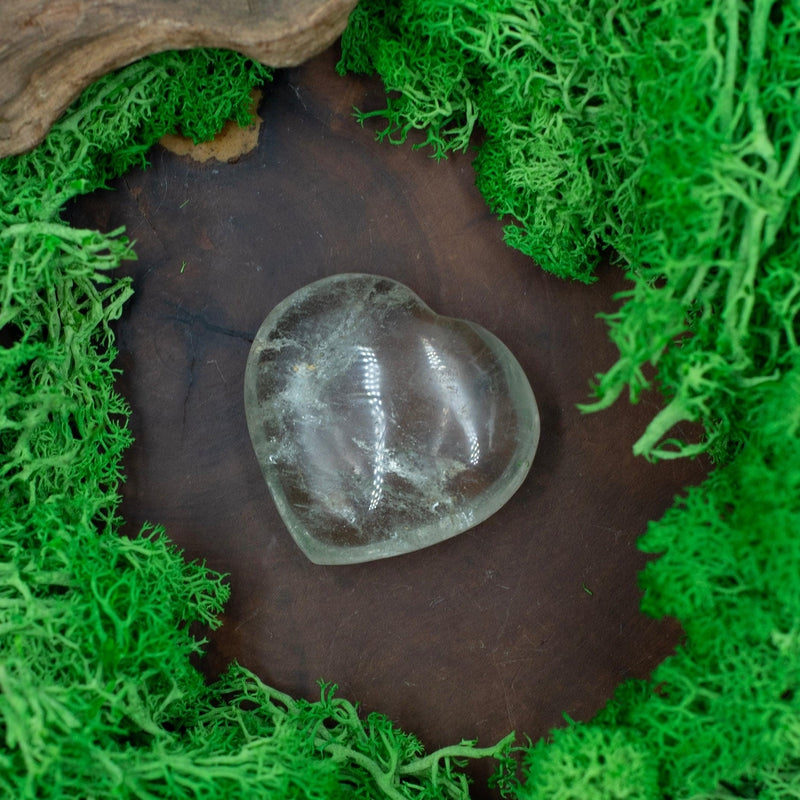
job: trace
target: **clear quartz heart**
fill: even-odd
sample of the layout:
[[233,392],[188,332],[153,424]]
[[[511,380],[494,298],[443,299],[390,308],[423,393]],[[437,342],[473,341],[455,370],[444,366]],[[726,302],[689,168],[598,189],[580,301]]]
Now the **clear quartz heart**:
[[529,471],[539,441],[539,414],[533,393],[520,364],[496,336],[472,322],[437,315],[406,286],[384,277],[364,274],[341,274],[312,283],[294,293],[273,309],[258,331],[249,354],[245,376],[245,410],[252,443],[266,481],[286,527],[310,561],[320,564],[356,563],[397,555],[435,544],[475,526],[500,509],[518,489]]

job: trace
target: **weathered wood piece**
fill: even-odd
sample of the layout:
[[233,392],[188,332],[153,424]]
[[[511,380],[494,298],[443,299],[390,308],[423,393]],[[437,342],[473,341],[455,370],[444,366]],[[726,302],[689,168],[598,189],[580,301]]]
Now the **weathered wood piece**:
[[216,0],[212,4],[204,0],[0,0],[0,158],[30,149],[43,139],[52,124],[87,85],[106,73],[155,52],[204,46],[233,49],[273,67],[296,65],[328,47],[342,31],[356,0]]

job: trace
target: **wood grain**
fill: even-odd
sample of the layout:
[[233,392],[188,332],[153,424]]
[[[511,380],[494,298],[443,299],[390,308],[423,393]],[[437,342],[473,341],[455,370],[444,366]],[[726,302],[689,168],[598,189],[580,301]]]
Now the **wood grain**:
[[152,53],[170,49],[217,47],[235,50],[273,67],[296,65],[327,48],[343,30],[355,0],[139,0],[0,0],[0,157],[28,150],[40,142],[55,120],[86,86],[102,75]]
[[[118,327],[121,375],[119,388],[132,404],[135,443],[126,456],[123,512],[133,536],[145,520],[165,524],[168,535],[191,557],[229,574],[232,594],[222,627],[212,634],[205,669],[214,676],[234,658],[283,691],[314,698],[318,679],[333,681],[366,712],[381,710],[433,748],[475,737],[486,746],[513,729],[536,738],[563,722],[562,712],[585,721],[603,706],[621,680],[646,676],[675,646],[682,634],[676,622],[646,618],[639,610],[638,572],[646,561],[634,544],[650,520],[659,518],[680,488],[703,479],[702,461],[649,464],[632,456],[631,446],[660,406],[653,396],[632,407],[623,399],[603,413],[581,416],[575,405],[588,399],[592,375],[611,366],[617,354],[597,313],[615,308],[614,294],[626,287],[622,271],[605,266],[592,287],[558,280],[503,243],[502,229],[475,188],[470,153],[435,162],[422,152],[375,142],[375,128],[359,128],[351,109],[373,110],[386,101],[377,81],[336,76],[336,52],[329,50],[299,68],[279,72],[261,102],[259,146],[236,163],[198,162],[156,147],[149,170],[132,173],[72,208],[73,223],[110,229],[125,224],[140,258],[124,267],[134,280],[135,295]],[[500,336],[522,364],[540,403],[542,441],[528,479],[506,506],[477,528],[426,550],[374,563],[335,567],[313,566],[295,546],[269,496],[249,441],[244,416],[242,380],[250,342],[267,313],[292,291],[318,278],[345,271],[375,272],[404,282],[439,313],[473,320]],[[475,770],[475,798],[488,797],[485,763]]]

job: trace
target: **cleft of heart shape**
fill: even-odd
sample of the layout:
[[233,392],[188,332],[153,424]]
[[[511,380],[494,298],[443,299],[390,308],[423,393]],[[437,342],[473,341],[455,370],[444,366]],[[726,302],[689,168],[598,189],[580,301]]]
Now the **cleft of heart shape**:
[[398,555],[432,545],[478,525],[503,506],[524,481],[536,452],[540,431],[539,414],[532,389],[518,361],[498,338],[473,322],[437,315],[405,285],[378,275],[344,273],[315,282],[293,293],[270,312],[256,335],[247,360],[244,391],[247,425],[259,465],[284,523],[305,555],[317,564],[355,563]]

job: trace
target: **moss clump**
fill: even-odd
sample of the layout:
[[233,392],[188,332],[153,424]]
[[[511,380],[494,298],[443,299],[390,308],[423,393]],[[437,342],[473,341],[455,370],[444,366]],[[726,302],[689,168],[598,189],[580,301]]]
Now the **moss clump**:
[[[469,146],[473,132],[482,133],[475,162],[477,184],[493,210],[507,221],[506,240],[554,274],[589,282],[603,253],[613,253],[631,279],[618,310],[605,318],[620,354],[615,366],[597,378],[597,400],[586,409],[605,409],[627,389],[634,403],[647,388],[658,387],[668,402],[636,443],[635,451],[650,458],[670,458],[709,450],[723,461],[747,439],[746,408],[752,387],[777,377],[788,367],[798,346],[800,274],[797,269],[800,235],[800,121],[796,96],[800,42],[800,8],[795,4],[761,0],[751,3],[660,0],[656,2],[601,0],[587,4],[558,0],[460,0],[363,0],[344,38],[340,70],[377,71],[388,91],[386,108],[359,116],[384,119],[380,137],[402,142],[411,130],[422,129],[435,157]],[[693,443],[673,437],[674,426],[686,421],[703,423],[705,440]]]
[[681,620],[686,631],[686,642],[645,681],[625,683],[608,706],[590,724],[569,726],[524,753],[523,783],[513,783],[520,798],[665,798],[678,797],[709,798],[748,797],[775,800],[796,797],[800,777],[800,574],[800,363],[780,381],[758,390],[759,406],[750,421],[753,435],[732,464],[716,470],[704,484],[688,491],[661,520],[651,523],[640,544],[646,552],[663,554],[643,571],[644,610],[655,616],[671,615]]

